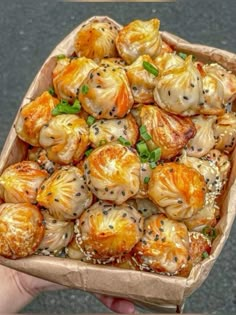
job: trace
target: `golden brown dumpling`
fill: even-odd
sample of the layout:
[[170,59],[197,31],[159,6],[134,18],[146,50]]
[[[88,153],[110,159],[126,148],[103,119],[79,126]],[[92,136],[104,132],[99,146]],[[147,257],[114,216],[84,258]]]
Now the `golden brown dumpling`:
[[40,133],[40,137],[39,141],[41,146],[46,149],[48,158],[53,161],[60,164],[67,164],[79,161],[83,156],[89,144],[89,130],[87,124],[84,119],[80,118],[77,115],[64,114],[53,117],[48,124],[43,127]]
[[16,122],[15,127],[16,132],[20,139],[34,146],[40,146],[39,141],[39,134],[41,129],[44,125],[48,123],[52,116],[51,112],[54,108],[59,102],[59,100],[51,95],[49,92],[45,92],[40,96],[33,101],[27,104],[22,107]]
[[36,162],[26,161],[21,162],[17,163],[10,166],[3,172],[0,178],[1,193],[1,197],[8,203],[35,203],[38,190],[41,185],[46,179],[48,177],[48,173],[40,168],[40,167]]
[[196,130],[194,125],[190,118],[184,117],[180,117],[176,115],[172,115],[167,112],[162,110],[156,106],[144,105],[140,109],[141,124],[145,126],[148,133],[151,135],[152,139],[147,142],[147,145],[150,150],[153,150],[159,147],[161,148],[161,159],[169,159],[179,154],[182,149],[195,134]]
[[234,150],[236,142],[236,114],[233,112],[228,112],[223,115],[218,117],[215,125],[214,126],[214,136],[216,140],[215,148],[228,154],[232,152]]
[[156,81],[156,86],[154,90],[154,98],[157,104],[162,108],[169,112],[183,116],[190,116],[199,113],[199,104],[203,103],[203,99],[202,82],[201,76],[199,72],[192,62],[192,56],[188,56],[182,65],[173,67],[163,71],[158,77]]
[[85,258],[85,256],[80,247],[77,245],[75,237],[66,248],[65,251],[67,256],[72,259],[80,260],[84,260]]
[[83,81],[83,85],[87,87],[86,94],[81,90],[79,94],[79,100],[84,110],[95,117],[99,119],[104,118],[108,119],[117,118],[121,118],[125,116],[130,110],[133,105],[133,97],[131,91],[125,71],[121,68],[116,66],[108,66],[102,66],[90,72],[89,76]]
[[53,79],[53,83],[55,91],[59,99],[67,100],[68,102],[73,103],[77,97],[80,88],[83,81],[91,70],[96,68],[97,64],[92,60],[84,57],[80,57],[82,58],[72,59],[70,63],[63,68]]
[[195,232],[190,232],[189,235],[189,257],[186,265],[182,268],[178,274],[180,276],[187,277],[190,273],[192,268],[203,260],[207,258],[210,253],[211,249],[211,243],[209,239],[201,233]]
[[213,127],[216,120],[216,116],[207,116],[199,115],[194,117],[193,116],[192,120],[195,125],[197,132],[195,136],[188,142],[187,150],[187,154],[188,156],[201,157],[205,155],[214,147],[215,143],[215,141]]
[[27,160],[31,161],[36,162],[39,164],[40,168],[45,170],[50,174],[52,174],[55,170],[57,167],[61,166],[48,159],[47,153],[45,149],[38,147],[33,147],[28,150]]
[[209,74],[213,75],[219,79],[223,85],[224,89],[224,102],[225,106],[228,103],[233,101],[236,97],[236,76],[229,71],[228,71],[218,64],[212,64],[214,63],[210,64],[207,64],[203,66],[204,71]]
[[117,143],[109,143],[94,150],[85,161],[84,167],[85,171],[86,182],[92,193],[100,199],[113,201],[117,204],[121,204],[133,196],[139,191],[140,179],[139,177],[141,164],[138,156],[129,148]]
[[0,255],[9,258],[14,259],[29,256],[33,254],[37,249],[44,235],[43,217],[38,208],[35,206],[28,203],[12,204],[14,203],[6,203],[1,205],[0,206]]
[[76,36],[75,41],[75,50],[78,57],[82,57],[83,56],[92,59],[96,62],[100,61],[106,57],[117,57],[117,52],[115,42],[115,38],[117,37],[118,31],[116,26],[110,23],[106,22],[91,22],[86,25],[80,29]]
[[56,77],[66,66],[70,64],[71,60],[70,58],[66,57],[62,58],[58,58],[57,61],[55,68],[53,70],[52,74],[52,78]]
[[116,45],[120,56],[129,64],[136,60],[139,56],[144,55],[148,55],[152,58],[156,57],[160,53],[162,45],[161,37],[159,31],[160,21],[157,19],[153,19],[146,21],[136,20],[130,23],[121,29],[116,39]]
[[78,218],[84,209],[88,208],[92,202],[92,194],[88,189],[85,183],[82,172],[78,168],[74,167],[70,167],[66,166],[57,171],[47,179],[41,187],[38,193],[37,198],[39,205],[44,207],[48,209],[50,214],[55,218],[61,220],[68,220]]
[[146,70],[143,66],[143,62],[147,62],[151,64],[155,67],[155,65],[152,59],[148,55],[145,55],[141,56],[136,60],[129,66],[126,67],[126,72],[131,88],[135,103],[141,103],[146,104],[153,103],[154,101],[153,92],[155,85],[155,76]]
[[140,239],[143,233],[143,219],[136,209],[124,203],[118,206],[105,202],[99,201],[85,211],[83,213],[77,222],[75,232],[77,232],[76,239],[77,243],[82,249],[88,259],[94,259],[106,262],[109,262],[130,252],[131,250]]
[[172,67],[180,66],[184,64],[184,60],[175,53],[166,52],[162,54],[161,54],[154,59],[154,61],[156,65],[161,72],[168,69]]
[[142,270],[158,272],[163,273],[174,274],[184,266],[187,262],[189,251],[188,252],[189,245],[188,232],[185,224],[168,219],[164,214],[150,216],[144,221],[144,235],[140,241],[132,251],[139,267]]
[[99,120],[94,123],[90,128],[89,133],[89,139],[93,146],[96,147],[109,142],[116,141],[120,137],[122,137],[128,141],[129,141],[132,146],[134,146],[137,140],[138,134],[138,128],[135,120],[131,114],[128,114],[125,118],[121,119]]
[[61,251],[63,249],[69,244],[73,237],[74,233],[74,223],[70,221],[65,221],[57,220],[53,217],[52,217],[46,209],[42,213],[44,218],[45,230],[44,238],[43,239],[39,246],[40,253],[41,253],[45,255],[49,255],[52,253],[55,255],[59,254]]
[[194,169],[178,163],[171,162],[158,165],[153,171],[148,186],[148,195],[150,199],[162,209],[162,210],[170,219],[181,220],[189,218],[196,214],[199,210],[203,208],[205,201],[206,184],[202,175]]

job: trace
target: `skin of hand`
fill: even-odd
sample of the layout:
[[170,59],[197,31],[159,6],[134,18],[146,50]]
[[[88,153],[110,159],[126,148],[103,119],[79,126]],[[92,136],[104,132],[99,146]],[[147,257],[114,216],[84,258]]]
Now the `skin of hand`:
[[[0,292],[1,296],[0,303],[0,313],[16,313],[26,305],[32,301],[40,292],[48,290],[57,290],[66,289],[66,287],[53,283],[34,277],[25,274],[3,266],[0,266]],[[135,308],[133,303],[123,299],[97,294],[94,295],[107,307],[111,310],[117,313],[130,314],[135,313]]]

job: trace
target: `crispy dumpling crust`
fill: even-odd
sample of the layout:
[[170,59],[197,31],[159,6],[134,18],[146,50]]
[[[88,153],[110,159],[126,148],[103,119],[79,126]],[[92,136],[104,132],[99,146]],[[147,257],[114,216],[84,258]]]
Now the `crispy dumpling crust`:
[[37,198],[39,205],[44,207],[48,209],[50,214],[55,218],[59,220],[70,220],[78,218],[84,210],[90,206],[92,202],[92,193],[88,189],[86,185],[83,177],[83,173],[77,168],[72,166],[66,166],[59,170],[58,170],[47,179],[41,187],[38,193]]
[[155,85],[155,76],[147,71],[143,66],[143,62],[147,62],[151,64],[155,67],[155,64],[151,58],[147,55],[142,55],[144,56],[141,56],[130,65],[126,67],[126,72],[130,85],[134,99],[135,104],[136,103],[140,103],[147,104],[154,103],[154,99],[153,92]]
[[170,68],[183,65],[184,64],[184,60],[175,53],[166,52],[162,54],[161,54],[154,59],[155,64],[161,72]]
[[19,138],[28,143],[34,146],[40,146],[39,140],[39,136],[41,128],[46,124],[47,124],[52,117],[51,113],[54,108],[59,102],[59,100],[51,95],[50,93],[46,91],[42,95],[38,97],[33,101],[27,104],[22,107],[15,125],[15,129],[17,134]]
[[36,162],[28,161],[23,161],[12,165],[7,168],[0,177],[1,197],[8,203],[35,203],[38,190],[43,182],[45,181],[48,176],[48,173],[40,168],[40,167]]
[[70,64],[71,60],[70,58],[66,57],[62,58],[57,59],[57,62],[55,68],[53,70],[52,74],[52,78],[55,78],[66,66]]
[[176,220],[181,220],[189,218],[197,213],[204,206],[206,186],[203,176],[194,169],[178,163],[171,162],[158,165],[153,171],[148,186],[148,195],[151,200],[160,207],[165,214],[170,218]]
[[129,64],[136,60],[139,56],[144,55],[148,55],[152,58],[156,57],[160,53],[162,46],[162,42],[161,37],[159,31],[160,21],[157,19],[152,19],[147,21],[136,20],[130,23],[121,29],[116,39],[116,45],[120,56]]
[[86,112],[98,119],[105,118],[105,119],[122,118],[129,112],[132,107],[134,102],[133,98],[127,77],[124,69],[116,66],[105,65],[91,71],[87,78],[83,81],[83,85],[87,87],[86,93],[80,90],[79,96],[79,100],[82,106]]
[[188,232],[186,226],[182,223],[168,219],[164,214],[150,216],[144,221],[144,235],[138,244],[134,248],[132,251],[135,259],[138,265],[141,270],[152,271],[162,273],[175,274],[179,270],[187,263],[189,253],[188,248],[189,247]]
[[0,255],[8,258],[15,259],[24,257],[32,255],[37,249],[44,235],[43,217],[38,208],[35,206],[28,203],[12,204],[14,203],[6,203],[1,205],[0,206]]
[[91,22],[86,25],[80,29],[76,36],[75,41],[75,50],[78,57],[82,57],[83,56],[92,59],[96,62],[100,62],[103,58],[108,57],[108,58],[117,56],[117,51],[115,43],[115,39],[118,35],[118,31],[116,26],[110,23],[106,22]]
[[143,230],[143,219],[136,209],[124,203],[118,206],[105,202],[99,201],[83,213],[77,222],[77,228],[74,230],[77,231],[76,240],[78,245],[84,252],[88,259],[97,259],[105,262],[109,262],[126,254],[129,253],[142,236]]
[[77,97],[80,87],[83,81],[91,70],[96,68],[97,64],[92,60],[84,57],[72,59],[70,63],[63,68],[53,79],[53,83],[56,94],[59,99],[67,100],[68,102],[73,103]]
[[200,105],[203,101],[202,81],[200,73],[194,65],[192,61],[192,56],[188,56],[185,61],[183,65],[172,67],[168,69],[163,71],[158,77],[156,81],[156,86],[154,90],[154,98],[157,104],[163,109],[169,112],[183,116],[191,116],[199,113]]
[[44,218],[45,230],[44,238],[43,239],[39,246],[39,252],[45,255],[50,255],[50,253],[57,254],[70,243],[74,235],[74,222],[57,220],[53,217],[52,217],[46,209],[42,213]]
[[137,140],[138,136],[138,127],[134,118],[130,113],[124,118],[120,119],[100,120],[96,121],[90,128],[89,133],[89,139],[93,147],[97,147],[103,144],[118,140],[119,137],[122,137],[128,141],[129,141],[132,146],[134,146]]
[[117,204],[121,204],[133,196],[138,192],[140,184],[140,177],[139,179],[141,163],[138,156],[129,148],[117,143],[109,143],[94,150],[85,161],[84,170],[87,185],[95,196],[102,200],[107,200],[115,202]]
[[67,164],[79,162],[82,158],[89,144],[89,130],[87,124],[85,120],[75,115],[64,114],[53,117],[48,124],[43,127],[40,133],[40,143],[43,148],[46,149],[48,158],[53,161],[60,164]]
[[190,118],[184,117],[180,117],[176,115],[169,114],[168,112],[162,110],[156,106],[146,105],[140,107],[140,112],[141,124],[145,126],[152,139],[147,142],[147,144],[150,150],[160,147],[161,149],[161,159],[169,159],[179,154],[184,146],[187,144],[190,139],[194,137],[196,130],[194,125]]

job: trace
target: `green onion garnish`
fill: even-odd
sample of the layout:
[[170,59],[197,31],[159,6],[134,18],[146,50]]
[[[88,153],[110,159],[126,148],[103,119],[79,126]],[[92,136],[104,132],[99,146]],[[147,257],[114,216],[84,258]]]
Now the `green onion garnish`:
[[146,144],[144,141],[141,141],[136,144],[136,146],[137,150],[141,159],[141,162],[146,162],[148,161],[150,157],[150,153]]
[[187,54],[180,52],[178,54],[181,58],[185,60],[187,58]]
[[144,179],[144,183],[147,184],[149,183],[150,179],[150,177],[145,177]]
[[57,60],[58,60],[66,58],[67,57],[63,54],[59,54],[58,56],[57,54]]
[[93,149],[87,149],[89,150],[85,151],[85,156],[87,157],[92,153]]
[[99,145],[100,146],[104,145],[108,142],[104,139],[102,140],[100,140]]
[[55,91],[53,87],[50,87],[48,90],[48,91],[53,97],[55,95]]
[[213,240],[217,237],[217,233],[216,229],[210,226],[205,226],[202,231],[203,234],[212,240]]
[[146,71],[147,69],[147,71],[155,76],[158,76],[159,72],[158,69],[148,62],[144,61],[143,62],[143,66]]
[[89,115],[87,119],[87,123],[90,127],[96,120],[95,117]]
[[81,88],[81,93],[85,95],[88,93],[89,89],[88,85],[83,85]]
[[202,253],[202,258],[205,259],[209,257],[208,253],[205,251]]
[[139,130],[140,131],[140,135],[143,140],[148,141],[152,139],[151,135],[149,134],[148,133],[146,129],[146,126],[142,125]]
[[153,169],[157,166],[156,162],[150,162],[149,165],[151,169]]
[[161,148],[156,148],[158,149],[155,149],[151,152],[150,157],[150,162],[158,162],[156,161],[160,160],[161,154]]
[[123,145],[128,146],[132,144],[128,141],[128,140],[121,136],[118,138],[118,141]]
[[62,114],[76,114],[80,112],[81,108],[80,102],[77,100],[75,100],[74,104],[71,106],[66,100],[62,100],[52,111],[52,115],[54,116]]

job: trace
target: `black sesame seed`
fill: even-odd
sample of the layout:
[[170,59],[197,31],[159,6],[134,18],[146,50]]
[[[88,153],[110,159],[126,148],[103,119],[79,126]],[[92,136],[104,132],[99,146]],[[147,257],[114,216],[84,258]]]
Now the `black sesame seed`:
[[115,228],[111,225],[109,225],[109,228],[111,229]]
[[104,215],[108,215],[108,211],[104,210],[103,213]]
[[59,202],[59,201],[56,197],[54,200],[55,202]]
[[194,88],[195,86],[193,83],[189,84],[192,85],[190,86]]
[[109,189],[106,187],[105,186],[105,190],[107,193]]
[[169,97],[171,94],[170,89],[168,92]]
[[123,213],[122,217],[126,217],[127,215],[127,213]]
[[183,96],[183,99],[188,100],[189,98],[187,96]]
[[81,196],[81,193],[79,192],[75,194],[77,195],[75,196]]
[[125,195],[125,191],[123,191],[121,192],[124,197]]
[[178,257],[175,256],[174,259],[176,263],[178,261]]

